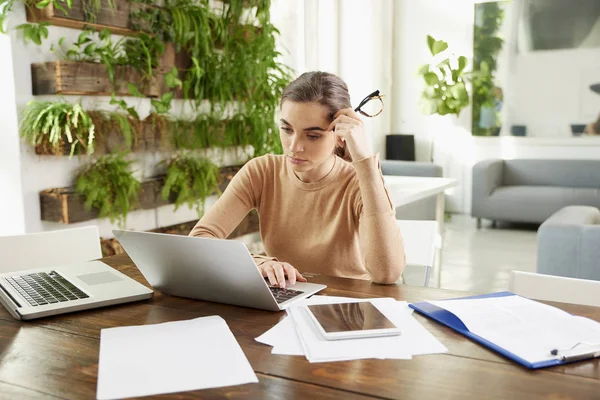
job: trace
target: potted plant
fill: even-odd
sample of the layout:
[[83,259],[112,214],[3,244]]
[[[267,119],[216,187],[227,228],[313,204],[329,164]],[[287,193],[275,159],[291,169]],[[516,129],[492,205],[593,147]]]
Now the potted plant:
[[20,134],[27,142],[36,147],[39,154],[51,154],[62,155],[67,152],[70,156],[76,153],[82,153],[93,154],[94,148],[95,128],[91,117],[80,104],[72,104],[64,102],[34,101],[29,101],[22,114],[20,124]]
[[75,188],[76,193],[81,194],[85,200],[85,207],[88,211],[93,208],[99,210],[99,218],[108,217],[111,222],[118,222],[120,227],[124,227],[127,215],[135,206],[138,201],[141,182],[135,178],[132,172],[132,162],[125,159],[123,153],[100,157],[97,161],[85,165],[77,174]]
[[176,211],[183,203],[187,204],[190,209],[196,209],[199,217],[203,216],[206,197],[218,192],[220,169],[209,160],[198,156],[188,152],[184,152],[179,154],[167,161],[163,161],[167,164],[167,172],[162,192],[163,199],[173,200]]
[[466,77],[465,69],[467,65],[467,59],[463,56],[455,57],[451,55],[444,57],[436,57],[449,48],[445,41],[435,39],[428,34],[427,39],[428,47],[434,59],[432,63],[423,65],[419,70],[419,74],[423,77],[425,87],[422,93],[421,106],[424,113],[430,115],[435,114],[444,115],[453,114],[458,116],[463,109],[469,105],[469,95],[467,91],[465,83]]

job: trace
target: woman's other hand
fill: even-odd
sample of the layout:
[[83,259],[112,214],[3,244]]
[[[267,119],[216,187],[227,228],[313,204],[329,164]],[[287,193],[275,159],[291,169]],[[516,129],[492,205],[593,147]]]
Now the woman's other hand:
[[263,277],[268,278],[269,282],[272,286],[278,286],[282,288],[286,287],[286,277],[290,284],[293,285],[297,282],[308,282],[290,263],[275,261],[267,261],[257,266]]
[[361,118],[350,108],[339,110],[334,116],[334,119],[326,130],[335,132],[338,147],[343,147],[346,142],[346,147],[353,161],[357,161],[373,156],[371,139],[364,130]]

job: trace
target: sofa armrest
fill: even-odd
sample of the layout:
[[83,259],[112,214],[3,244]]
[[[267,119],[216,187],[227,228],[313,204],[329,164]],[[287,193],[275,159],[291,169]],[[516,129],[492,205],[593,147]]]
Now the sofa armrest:
[[498,159],[490,159],[492,160],[487,160],[476,163],[473,167],[472,173],[473,183],[473,193],[477,193],[484,196],[489,196],[494,190],[496,188],[502,185],[503,176],[504,160]]
[[538,231],[538,250],[537,271],[540,273],[584,279],[600,280],[600,266],[597,262],[600,258],[600,210],[593,207],[583,206],[569,206],[560,210],[547,219],[540,227]]
[[397,160],[381,160],[381,168],[383,175],[404,176],[434,177],[443,177],[443,172],[442,167],[438,165],[426,162],[401,161]]
[[493,191],[502,184],[503,176],[504,161],[500,159],[492,159],[479,162],[474,165],[472,171],[472,201],[471,216],[479,218],[486,217],[491,214],[486,205],[486,201]]

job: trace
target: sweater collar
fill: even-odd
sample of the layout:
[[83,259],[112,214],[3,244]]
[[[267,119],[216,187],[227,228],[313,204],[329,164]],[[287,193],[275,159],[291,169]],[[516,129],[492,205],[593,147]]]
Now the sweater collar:
[[325,177],[318,181],[309,183],[301,181],[296,175],[291,167],[290,167],[286,158],[284,158],[284,167],[287,171],[288,177],[293,184],[300,189],[310,191],[317,190],[321,189],[326,186],[331,182],[335,180],[344,161],[335,156],[334,165],[332,169]]

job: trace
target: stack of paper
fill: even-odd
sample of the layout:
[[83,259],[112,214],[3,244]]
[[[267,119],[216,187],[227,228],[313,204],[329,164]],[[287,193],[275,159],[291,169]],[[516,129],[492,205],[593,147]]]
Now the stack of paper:
[[552,355],[552,350],[559,350],[563,353],[567,353],[571,350],[585,352],[587,348],[600,350],[600,323],[586,318],[574,316],[560,309],[515,295],[473,299],[457,299],[438,301],[430,301],[429,303],[446,310],[458,317],[470,332],[531,363],[541,362],[546,360],[561,357]]
[[[406,302],[400,302],[390,298],[364,299],[323,296],[315,296],[291,307],[287,311],[289,316],[255,340],[273,347],[272,354],[293,355],[305,355],[310,362],[324,362],[372,358],[387,359],[411,359],[413,355],[440,353],[444,353],[448,350],[411,315],[413,310],[408,307]],[[327,340],[322,337],[308,315],[304,306],[314,304],[330,304],[369,301],[376,307],[393,323],[402,330],[402,335],[387,337],[335,340]]]
[[259,381],[232,333],[223,319],[218,316],[210,316],[191,320],[150,325],[102,329],[101,336],[97,394],[97,399],[113,399],[202,389],[235,385]]

